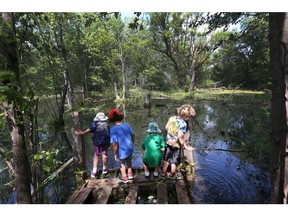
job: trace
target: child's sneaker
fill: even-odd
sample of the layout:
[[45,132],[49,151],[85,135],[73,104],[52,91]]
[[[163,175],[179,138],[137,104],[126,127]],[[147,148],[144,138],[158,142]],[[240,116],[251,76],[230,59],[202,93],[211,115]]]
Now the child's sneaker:
[[91,178],[96,178],[96,172],[95,174],[92,170],[91,174]]
[[132,172],[128,172],[128,179],[130,180],[134,178],[133,175],[133,173]]
[[154,171],[153,176],[155,177],[153,178],[158,178],[159,177],[159,173]]
[[167,172],[164,173],[163,171],[161,174],[161,178],[164,179],[167,177]]
[[145,173],[145,178],[148,179],[150,178],[150,172],[148,171],[146,172]]
[[174,180],[180,180],[182,177],[180,173],[172,173],[169,175],[169,179]]
[[119,177],[118,179],[119,181],[124,183],[128,183],[128,177],[126,176],[124,177]]
[[102,172],[103,175],[106,175],[108,173],[108,169],[103,169]]

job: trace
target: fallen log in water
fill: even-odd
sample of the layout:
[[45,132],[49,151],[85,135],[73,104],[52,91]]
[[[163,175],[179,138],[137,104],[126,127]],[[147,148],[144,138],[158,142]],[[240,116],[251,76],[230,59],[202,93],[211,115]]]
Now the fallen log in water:
[[193,148],[196,150],[212,151],[220,151],[235,152],[251,152],[253,151],[243,150],[238,150],[228,149],[214,148]]

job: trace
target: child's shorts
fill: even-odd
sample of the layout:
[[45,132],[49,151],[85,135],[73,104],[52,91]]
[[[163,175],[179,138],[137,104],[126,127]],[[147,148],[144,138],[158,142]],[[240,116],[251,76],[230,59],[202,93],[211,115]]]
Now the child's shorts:
[[124,164],[125,166],[126,161],[129,161],[130,160],[131,162],[132,158],[132,152],[129,156],[123,159],[119,159],[120,164]]
[[156,165],[149,165],[144,159],[143,161],[144,165],[145,165],[150,168],[155,168],[159,166],[160,164],[161,166],[161,162],[162,158],[158,161],[160,162],[155,162],[159,165],[154,166]]
[[174,147],[173,147],[170,145],[166,145],[165,154],[164,152],[163,160],[169,162],[171,164],[179,165],[180,161],[181,151],[180,153],[180,148]]
[[98,146],[94,146],[94,152],[97,154],[95,155],[100,155],[101,153],[105,155],[107,155],[109,145],[96,145]]

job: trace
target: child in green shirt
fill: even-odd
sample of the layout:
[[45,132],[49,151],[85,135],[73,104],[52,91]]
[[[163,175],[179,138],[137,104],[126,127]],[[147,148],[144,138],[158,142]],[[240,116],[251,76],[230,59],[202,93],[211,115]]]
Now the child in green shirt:
[[162,155],[165,149],[166,145],[166,143],[163,138],[159,133],[161,133],[161,131],[158,126],[159,125],[155,122],[150,122],[149,125],[148,130],[147,128],[146,132],[150,133],[145,137],[143,142],[141,145],[143,156],[143,160],[145,175],[146,179],[150,177],[149,167],[153,167],[154,169],[154,177],[157,178],[159,174],[160,164],[161,166]]

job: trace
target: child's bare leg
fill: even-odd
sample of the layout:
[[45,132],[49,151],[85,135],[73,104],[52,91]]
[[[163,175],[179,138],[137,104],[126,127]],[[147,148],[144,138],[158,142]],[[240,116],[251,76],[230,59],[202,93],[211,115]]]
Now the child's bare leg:
[[108,168],[107,167],[107,164],[108,158],[106,154],[102,154],[103,170],[104,169]]
[[93,173],[96,173],[97,171],[98,164],[99,158],[97,154],[95,153],[97,152],[94,152],[93,163]]
[[126,166],[122,163],[121,163],[120,167],[120,171],[123,179],[125,176],[127,176],[126,173]]
[[128,172],[128,179],[133,179],[132,164],[132,158],[129,158],[125,161],[127,162]]
[[132,172],[132,163],[131,159],[128,159],[126,160],[128,169],[128,173],[131,172]]
[[154,171],[154,175],[153,173],[154,177],[158,177],[160,168],[160,164],[159,166],[155,167]]
[[143,163],[144,172],[145,172],[149,171],[148,167],[144,164]]
[[176,172],[176,165],[175,164],[171,164],[171,173],[173,176]]
[[169,162],[168,161],[164,161],[162,170],[162,174],[165,174],[166,176],[168,165],[169,167]]
[[160,165],[156,167],[155,166],[154,172],[157,172],[158,173],[160,169]]
[[143,168],[144,166],[144,172],[146,179],[148,177],[149,179],[150,175],[150,174],[148,166],[147,166],[144,164]]

